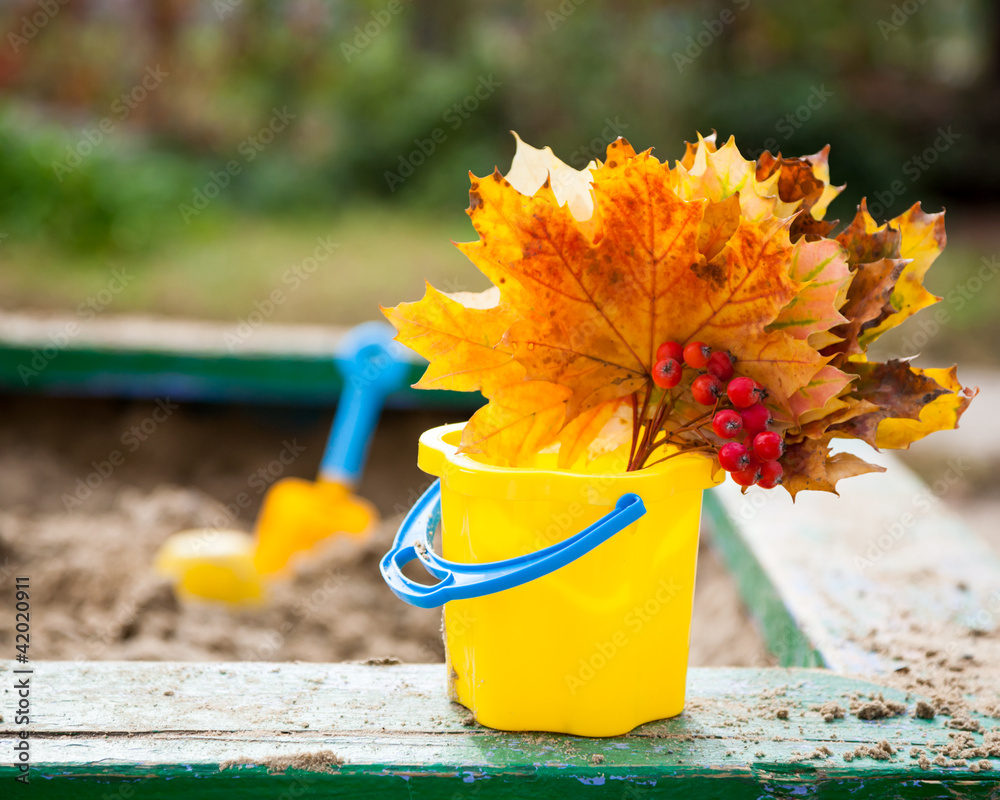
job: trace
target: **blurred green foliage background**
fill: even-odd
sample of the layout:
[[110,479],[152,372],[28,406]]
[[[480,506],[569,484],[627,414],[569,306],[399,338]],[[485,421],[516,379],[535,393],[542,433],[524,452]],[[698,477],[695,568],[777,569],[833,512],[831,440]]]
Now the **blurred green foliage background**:
[[[129,263],[144,276],[121,299],[121,309],[231,317],[263,291],[279,251],[294,259],[296,247],[266,243],[300,241],[308,253],[316,236],[334,229],[344,241],[380,240],[382,261],[413,259],[403,266],[376,266],[377,279],[349,301],[332,289],[324,305],[312,298],[286,308],[290,318],[342,322],[372,316],[379,284],[393,283],[386,303],[419,293],[419,278],[443,274],[478,285],[449,250],[438,265],[427,242],[468,237],[466,173],[506,169],[514,150],[509,130],[581,167],[618,134],[664,158],[677,158],[697,131],[733,135],[748,157],[767,149],[803,156],[831,143],[833,179],[849,185],[830,215],[847,220],[863,195],[889,218],[920,199],[929,210],[949,204],[949,223],[963,215],[968,232],[939,293],[976,270],[993,245],[995,189],[1000,178],[1000,150],[993,145],[1000,113],[1000,8],[986,0],[838,0],[809,4],[791,0],[704,0],[700,2],[565,0],[412,3],[401,0],[205,0],[15,0],[0,7],[0,231],[8,258],[1,284],[5,305],[59,306],[102,281],[109,265]],[[221,283],[243,275],[246,291],[221,291]],[[991,285],[978,304],[999,296]]]

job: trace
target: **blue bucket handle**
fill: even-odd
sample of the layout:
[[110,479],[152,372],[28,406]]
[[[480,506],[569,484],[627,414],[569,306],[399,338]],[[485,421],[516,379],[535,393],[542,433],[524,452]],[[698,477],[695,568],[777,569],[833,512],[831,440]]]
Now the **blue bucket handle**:
[[[433,537],[441,518],[441,495],[440,480],[436,480],[418,500],[404,519],[392,547],[380,562],[380,571],[386,583],[396,596],[412,605],[423,608],[433,608],[452,600],[480,597],[524,584],[555,571],[589,552],[645,514],[646,510],[640,497],[633,493],[626,493],[618,499],[615,509],[580,532],[558,543],[532,553],[496,562],[481,564],[460,563],[444,559],[432,551]],[[442,580],[434,585],[420,584],[402,575],[402,566],[417,559],[429,573]]]

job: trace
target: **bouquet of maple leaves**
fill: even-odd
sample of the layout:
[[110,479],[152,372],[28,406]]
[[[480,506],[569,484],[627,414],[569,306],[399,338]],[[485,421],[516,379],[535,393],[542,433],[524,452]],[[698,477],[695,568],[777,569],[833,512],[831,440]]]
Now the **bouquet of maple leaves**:
[[471,179],[469,215],[481,239],[457,246],[495,285],[484,293],[445,294],[428,285],[423,299],[383,310],[403,342],[431,362],[417,388],[480,391],[489,400],[464,427],[460,450],[506,467],[530,463],[537,453],[557,451],[559,467],[571,469],[613,451],[628,451],[623,470],[640,470],[682,453],[699,452],[715,457],[740,485],[784,486],[792,496],[804,489],[834,491],[839,479],[882,469],[848,453],[831,454],[831,439],[855,437],[877,448],[904,448],[935,430],[954,428],[977,390],[963,388],[951,369],[919,369],[902,360],[869,362],[865,351],[881,334],[938,300],[923,285],[924,274],[945,245],[943,213],[925,214],[919,204],[881,225],[870,216],[863,200],[853,221],[834,236],[837,223],[823,220],[828,205],[843,188],[831,186],[827,148],[812,157],[786,158],[765,152],[755,161],[744,159],[732,139],[719,148],[714,137],[700,137],[673,167],[619,139],[608,146],[605,158],[580,171],[519,140],[510,173]]

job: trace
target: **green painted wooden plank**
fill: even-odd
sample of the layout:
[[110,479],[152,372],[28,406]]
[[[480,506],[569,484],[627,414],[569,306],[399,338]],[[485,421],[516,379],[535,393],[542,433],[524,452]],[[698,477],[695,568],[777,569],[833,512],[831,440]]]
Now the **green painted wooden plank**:
[[[173,400],[329,405],[335,401],[343,382],[331,360],[345,329],[333,327],[264,325],[232,347],[234,325],[148,318],[95,320],[86,324],[74,318],[37,319],[31,316],[0,313],[0,390],[19,393],[43,393],[74,396],[169,397]],[[475,409],[484,402],[479,393],[427,392],[407,388],[389,397],[389,406]],[[426,364],[414,357],[407,382],[417,382]]]
[[930,800],[996,797],[998,782],[977,777],[972,780],[904,780],[894,777],[839,779],[817,769],[814,782],[806,784],[797,775],[791,779],[780,774],[715,777],[687,773],[666,781],[642,775],[612,776],[593,768],[590,775],[566,776],[554,768],[541,767],[529,773],[512,772],[503,774],[455,773],[445,767],[426,772],[418,770],[362,775],[344,768],[333,776],[299,771],[275,777],[262,770],[242,772],[237,779],[224,773],[201,775],[187,771],[165,776],[64,777],[41,784],[34,782],[26,791],[14,788],[10,797],[26,797],[35,800],[144,800],[230,800],[243,797],[252,800],[289,800],[293,798],[384,798],[388,800],[562,800],[650,800],[692,798],[699,800],[769,800],[781,798],[843,798],[853,800],[885,800],[889,798],[923,798]]
[[877,454],[855,442],[844,442],[841,448],[887,467],[887,473],[854,477],[839,484],[840,496],[816,492],[800,493],[794,505],[785,491],[753,489],[744,494],[731,481],[713,490],[705,505],[716,543],[752,612],[759,618],[768,644],[785,665],[824,665],[839,672],[872,676],[891,673],[906,664],[916,669],[925,652],[982,665],[998,664],[1000,646],[995,637],[969,635],[996,631],[1000,599],[1000,559],[949,509],[943,499],[959,486],[967,466],[956,460],[941,465],[941,477],[928,486],[888,453]]
[[[832,699],[846,706],[852,693],[880,693],[913,707],[916,698],[820,670],[695,669],[690,672],[687,710],[679,718],[648,724],[625,736],[602,740],[544,734],[504,734],[469,724],[467,713],[447,700],[443,665],[189,664],[40,662],[32,665],[31,785],[25,797],[222,797],[232,791],[248,797],[273,797],[299,789],[304,796],[453,797],[672,797],[788,797],[805,795],[828,797],[938,796],[961,789],[962,796],[985,797],[1000,789],[1000,773],[956,768],[917,770],[908,749],[943,745],[950,731],[941,722],[904,717],[866,722],[852,717],[827,723],[815,707]],[[842,753],[885,738],[897,752],[890,761],[843,760]],[[0,726],[0,753],[13,753],[14,717],[6,715]],[[5,708],[11,708],[13,675],[9,667],[0,672]],[[13,785],[14,768],[8,762],[0,768],[0,785]],[[830,758],[809,758],[820,747],[830,748]],[[317,772],[335,757],[345,763]]]
[[731,518],[717,491],[708,491],[702,507],[712,531],[712,544],[723,560],[768,647],[783,667],[821,667],[826,665],[823,657],[799,626],[799,622],[770,575],[755,557],[753,551],[741,534],[738,521]]
[[[14,393],[42,393],[55,395],[154,398],[168,397],[176,401],[192,401],[329,405],[334,403],[342,387],[341,377],[329,358],[297,354],[246,355],[172,353],[151,351],[142,352],[84,349],[65,350],[36,376],[22,377],[19,368],[30,362],[30,350],[0,344],[0,389]],[[476,409],[483,401],[479,394],[416,390],[409,387],[390,396],[388,406],[400,407]],[[406,379],[414,384],[423,372],[423,365],[414,363]]]

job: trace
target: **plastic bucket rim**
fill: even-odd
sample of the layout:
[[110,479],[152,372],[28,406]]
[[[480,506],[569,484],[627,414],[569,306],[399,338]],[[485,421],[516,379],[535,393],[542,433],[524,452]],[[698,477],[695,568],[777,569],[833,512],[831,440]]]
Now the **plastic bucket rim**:
[[723,482],[724,472],[713,468],[714,459],[702,453],[683,454],[655,466],[631,472],[582,472],[563,469],[524,467],[508,467],[486,464],[458,451],[458,446],[444,439],[462,431],[466,423],[460,422],[440,426],[426,430],[419,438],[418,465],[424,472],[440,478],[444,487],[467,495],[507,500],[563,500],[598,505],[613,504],[616,499],[626,492],[636,492],[646,503],[665,500],[683,491],[702,491]]

